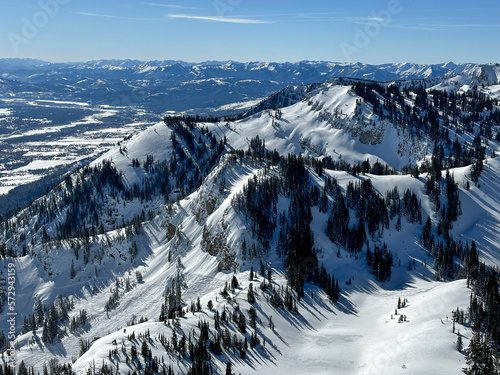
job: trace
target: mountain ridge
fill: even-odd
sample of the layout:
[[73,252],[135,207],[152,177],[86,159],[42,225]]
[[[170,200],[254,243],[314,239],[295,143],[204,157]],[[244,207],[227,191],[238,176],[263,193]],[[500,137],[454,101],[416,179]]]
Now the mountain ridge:
[[[209,362],[220,373],[230,360],[238,373],[273,373],[284,368],[292,372],[305,364],[315,373],[399,373],[407,367],[419,373],[458,371],[464,366],[464,353],[456,350],[454,340],[462,335],[465,345],[474,340],[469,318],[451,323],[451,311],[467,309],[471,294],[464,277],[478,271],[471,242],[477,239],[480,257],[492,267],[500,263],[494,244],[500,243],[495,231],[488,231],[487,224],[500,226],[500,215],[494,207],[500,199],[494,186],[500,175],[500,165],[495,155],[499,150],[498,101],[478,88],[448,95],[430,86],[367,82],[331,82],[285,91],[275,97],[276,108],[261,110],[238,119],[171,116],[116,146],[86,167],[66,176],[60,185],[0,226],[1,241],[18,256],[0,259],[3,267],[13,261],[19,272],[19,319],[23,318],[23,333],[18,335],[19,359],[41,371],[44,362],[54,358],[71,365],[79,375],[97,367],[102,372],[153,369],[195,373]],[[490,216],[474,225],[484,211]],[[296,339],[303,336],[310,351]],[[43,317],[34,316],[40,304]],[[451,330],[455,323],[463,335]],[[335,360],[324,361],[328,352]],[[258,318],[250,325],[254,312]]]

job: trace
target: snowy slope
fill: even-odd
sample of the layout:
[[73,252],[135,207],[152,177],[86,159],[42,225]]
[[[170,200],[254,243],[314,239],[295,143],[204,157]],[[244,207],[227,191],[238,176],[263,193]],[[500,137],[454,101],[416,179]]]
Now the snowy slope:
[[496,64],[480,64],[478,65],[473,65],[466,68],[461,72],[450,77],[445,77],[442,82],[441,82],[432,88],[449,91],[462,90],[467,91],[470,87],[475,86],[481,88],[498,85],[500,82],[500,65]]
[[416,141],[402,131],[373,113],[371,105],[362,103],[362,99],[354,94],[351,86],[332,85],[316,90],[306,99],[292,106],[280,109],[281,116],[274,110],[264,111],[239,121],[213,124],[205,124],[219,137],[226,136],[231,146],[237,149],[247,149],[250,139],[257,135],[266,142],[266,148],[277,151],[282,154],[297,153],[314,156],[328,155],[352,163],[357,163],[368,159],[372,164],[378,160],[398,170],[409,163],[421,160],[431,147],[422,140]]
[[[267,341],[264,349],[249,353],[248,361],[235,361],[235,370],[244,374],[286,372],[296,373],[297,368],[309,368],[308,373],[321,374],[340,372],[348,374],[383,373],[395,374],[410,370],[414,373],[457,373],[464,366],[463,357],[454,347],[455,335],[451,333],[450,311],[457,307],[466,308],[470,291],[465,286],[465,281],[446,283],[432,281],[432,258],[417,244],[422,226],[403,222],[403,232],[396,232],[393,221],[384,235],[384,239],[402,265],[394,267],[392,280],[384,284],[377,283],[362,259],[354,259],[342,250],[341,258],[337,258],[337,249],[324,235],[324,215],[314,210],[314,232],[321,260],[341,281],[343,296],[338,304],[332,304],[317,287],[308,286],[306,298],[299,304],[299,317],[268,306],[262,292],[258,291],[258,313],[262,322],[258,334]],[[186,304],[200,296],[203,307],[211,299],[216,309],[222,309],[226,303],[217,293],[234,274],[230,271],[218,271],[219,255],[211,256],[199,248],[204,224],[214,233],[225,227],[227,242],[231,248],[237,249],[242,235],[247,232],[245,221],[231,206],[231,197],[241,189],[244,183],[262,169],[257,165],[241,166],[226,160],[208,177],[202,187],[180,203],[173,213],[159,216],[144,227],[144,245],[153,249],[144,264],[125,272],[108,262],[107,269],[122,280],[128,277],[132,280],[132,290],[123,293],[117,307],[106,313],[104,307],[115,283],[103,284],[96,293],[90,293],[88,287],[77,293],[82,284],[66,276],[67,292],[74,288],[75,301],[74,312],[84,309],[90,314],[90,324],[75,334],[71,333],[61,339],[61,343],[47,346],[36,340],[33,346],[31,332],[19,338],[21,348],[18,358],[31,365],[42,364],[50,356],[64,362],[78,357],[80,338],[91,339],[99,337],[88,351],[73,364],[77,374],[84,373],[94,363],[110,362],[107,353],[123,341],[128,351],[131,345],[126,336],[150,330],[155,355],[168,357],[155,337],[162,333],[171,336],[173,328],[157,321],[163,293],[169,282],[180,270],[186,283],[184,298]],[[401,192],[408,188],[414,189],[422,201],[424,214],[433,214],[430,202],[423,192],[423,181],[407,176],[365,176],[372,179],[375,189],[382,194],[397,185]],[[242,272],[236,273],[242,288],[235,292],[242,311],[250,308],[245,298],[250,264],[236,255]],[[28,289],[38,287],[50,288],[52,282],[43,283],[35,278],[31,281],[25,280],[35,267],[24,257],[19,266],[20,281]],[[209,319],[212,314],[206,311],[202,313],[188,313],[181,323],[184,333],[195,327],[200,319]],[[398,297],[408,298],[409,306],[399,312],[407,316],[407,322],[398,323],[398,316],[393,316]],[[345,188],[348,182],[359,179],[343,172],[325,171],[327,175],[337,178],[341,187]],[[277,259],[272,255],[276,285],[286,285]],[[171,241],[166,239],[165,221],[173,223],[180,230]],[[268,330],[266,323],[269,316],[273,317],[275,331]],[[203,205],[212,196],[213,208],[207,212]],[[500,168],[492,160],[492,173],[500,176]],[[136,269],[143,274],[143,282],[137,282],[134,277]],[[219,191],[219,180],[224,177],[227,183],[223,192]],[[408,270],[407,265],[413,258],[418,263],[414,270]],[[131,321],[137,322],[141,317],[148,318],[148,322],[130,326]],[[460,327],[465,339],[470,338],[470,331],[465,327]],[[215,357],[214,363],[223,370],[225,363]],[[464,204],[463,210],[478,210],[472,205]],[[471,229],[468,235],[475,238],[477,229]],[[120,370],[129,368],[124,363],[122,354]],[[454,171],[458,181],[460,171]],[[173,260],[167,261],[169,252]],[[349,278],[353,284],[345,285]]]
[[465,185],[470,175],[470,168],[466,167],[455,170],[455,180],[460,184],[461,192],[462,209],[464,213],[454,227],[453,232],[456,237],[468,240],[475,239],[481,251],[482,258],[488,263],[496,266],[500,266],[500,233],[499,229],[500,211],[500,202],[498,192],[498,188],[500,173],[500,160],[496,158],[494,159],[488,159],[480,179],[477,185],[471,184],[470,190],[465,190]]
[[[250,355],[248,361],[234,359],[236,373],[247,374],[303,373],[316,374],[342,373],[347,374],[414,374],[435,373],[448,374],[459,373],[465,364],[462,355],[456,351],[454,343],[456,337],[451,331],[450,307],[463,305],[469,294],[464,281],[448,284],[438,284],[423,282],[416,283],[411,290],[387,292],[376,287],[368,293],[364,292],[354,293],[350,296],[353,311],[349,312],[330,307],[328,302],[314,289],[314,301],[308,294],[300,306],[301,316],[294,319],[281,316],[279,312],[270,308],[262,298],[258,301],[263,304],[258,316],[272,316],[276,325],[274,332],[265,327],[261,327],[261,337],[266,339],[265,349]],[[73,369],[82,374],[92,361],[99,364],[107,360],[108,351],[118,347],[112,343],[126,341],[128,350],[127,334],[134,330],[136,335],[150,331],[152,338],[162,333],[171,335],[172,329],[163,324],[150,322],[127,328],[126,332],[118,331],[98,340],[89,351],[76,362]],[[210,319],[210,314],[196,313],[187,317],[182,323],[182,330],[186,332],[195,327],[199,319]],[[391,317],[400,296],[408,299],[410,305],[400,311],[407,316],[407,322],[398,324],[398,316]],[[158,340],[153,340],[154,355],[165,355]],[[467,328],[460,327],[466,343],[471,334]],[[213,363],[223,371],[224,363],[215,358]],[[133,368],[122,364],[120,370],[127,371]],[[215,296],[207,294],[203,302]],[[247,305],[243,302],[240,308],[247,309]]]
[[[250,305],[247,300],[250,268],[258,269],[260,261],[272,271],[273,285],[281,291],[286,289],[283,260],[277,253],[278,232],[271,233],[270,248],[254,258],[243,255],[242,244],[259,246],[259,240],[250,234],[250,219],[234,207],[233,198],[241,193],[249,180],[278,174],[278,167],[250,159],[240,162],[231,154],[222,156],[198,188],[179,200],[159,195],[125,200],[111,193],[98,203],[106,214],[103,218],[119,222],[147,211],[139,233],[131,235],[129,228],[106,224],[105,231],[92,236],[90,264],[75,255],[75,244],[70,240],[40,242],[38,237],[45,228],[51,235],[66,218],[62,210],[42,230],[26,212],[20,214],[18,234],[32,235],[36,244],[28,255],[15,259],[18,281],[18,325],[31,314],[39,300],[49,306],[60,294],[73,298],[70,319],[84,309],[89,317],[88,323],[74,331],[67,329],[54,344],[41,342],[43,328],[18,336],[18,360],[38,369],[51,359],[72,363],[77,374],[86,374],[89,368],[106,364],[118,373],[129,373],[145,362],[142,357],[133,363],[126,361],[133,345],[141,349],[145,334],[153,355],[173,364],[176,371],[187,372],[188,361],[179,361],[160,343],[160,336],[191,335],[201,320],[209,321],[212,329],[214,312],[237,308],[247,316]],[[361,174],[354,176],[344,171],[324,170],[320,176],[310,168],[311,185],[323,188],[326,176],[335,178],[344,194],[349,183],[369,178],[380,197],[397,186],[400,196],[408,189],[415,193],[422,206],[422,223],[411,223],[402,218],[402,230],[396,229],[396,217],[390,220],[389,225],[366,239],[370,248],[385,243],[395,257],[391,280],[378,282],[366,262],[366,249],[355,255],[330,241],[325,232],[329,215],[312,206],[312,229],[319,262],[339,281],[342,293],[338,302],[332,303],[323,290],[306,283],[305,297],[297,303],[299,314],[274,307],[269,303],[269,293],[258,288],[264,277],[260,276],[252,283],[257,295],[256,309],[259,319],[256,332],[262,343],[248,352],[246,360],[230,349],[212,357],[213,365],[222,373],[228,359],[234,363],[234,372],[244,374],[273,374],[280,373],[341,374],[459,373],[465,365],[463,354],[455,349],[456,334],[452,333],[451,311],[456,308],[467,309],[470,293],[464,280],[443,282],[434,280],[433,259],[420,243],[423,224],[428,217],[437,225],[439,217],[431,200],[425,193],[425,176]],[[259,135],[268,150],[312,156],[327,156],[353,163],[378,160],[397,169],[428,157],[431,146],[425,139],[418,141],[373,113],[372,107],[352,92],[352,87],[331,84],[313,91],[305,100],[279,110],[267,110],[237,121],[199,124],[192,131],[201,138],[205,127],[220,140],[227,138],[227,151],[248,149],[250,139]],[[500,160],[488,158],[479,182],[466,191],[465,184],[470,178],[470,166],[451,170],[459,186],[462,214],[453,225],[452,233],[456,240],[476,241],[483,260],[499,266],[500,191],[496,188],[500,179]],[[174,153],[172,138],[173,129],[162,122],[123,142],[92,163],[91,168],[110,160],[126,187],[138,185],[146,179],[145,167],[133,166],[132,159],[142,164],[151,156],[156,162],[168,162]],[[182,281],[182,301],[186,308],[199,297],[204,311],[187,313],[176,328],[173,321],[159,321],[165,291],[178,276]],[[230,293],[231,299],[224,299],[219,293],[235,276],[241,285]],[[45,198],[52,204],[69,191],[62,184]],[[279,195],[277,214],[288,211],[291,198]],[[232,322],[227,328],[233,336],[250,338],[253,328],[243,337]],[[466,347],[471,336],[470,328],[458,325]],[[398,297],[408,298],[408,306],[395,313]],[[0,330],[7,331],[6,310],[0,314]],[[89,350],[80,354],[82,339],[91,343]],[[179,142],[187,155],[197,161],[184,142]],[[109,308],[104,307],[115,293],[119,299]],[[137,245],[137,256],[130,256],[133,242]],[[81,176],[75,173],[70,180],[77,184]],[[1,265],[5,269],[10,259],[1,259]],[[211,239],[217,246],[209,247],[205,238]],[[76,276],[70,277],[70,267],[75,267]],[[269,326],[270,316],[276,326],[273,331]],[[212,312],[207,307],[208,300],[213,302]],[[352,208],[349,213],[354,223],[355,214]],[[406,315],[405,321],[398,322],[400,315]],[[133,331],[136,339],[128,338]]]
[[138,159],[141,164],[146,160],[148,155],[153,156],[154,160],[158,161],[169,160],[173,153],[170,141],[172,131],[162,122],[159,122],[136,135],[126,142],[122,148],[115,147],[94,161],[91,165],[97,165],[104,160],[112,160],[115,168],[123,173],[125,177],[125,182],[130,186],[141,182],[144,176],[141,174],[141,170],[132,166],[132,159]]
[[[314,225],[316,241],[322,250],[321,258],[342,282],[343,297],[338,304],[332,304],[318,288],[309,286],[304,299],[299,305],[300,316],[274,309],[267,303],[263,293],[258,292],[258,315],[262,321],[258,333],[266,341],[265,348],[250,353],[247,362],[232,358],[237,372],[244,374],[286,372],[296,373],[306,368],[310,374],[324,374],[340,372],[347,374],[381,373],[396,374],[409,370],[413,373],[457,373],[464,366],[463,357],[454,347],[455,335],[451,333],[450,311],[458,306],[465,308],[470,292],[463,281],[444,283],[432,281],[431,258],[418,246],[419,224],[405,224],[403,233],[393,229],[386,231],[385,238],[402,265],[394,268],[392,281],[382,285],[374,280],[363,259],[353,259],[343,251],[341,258],[324,234],[322,225]],[[230,199],[261,168],[249,166],[245,167],[225,162],[209,176],[202,189],[183,200],[168,219],[182,230],[170,242],[165,239],[164,217],[159,217],[144,227],[153,254],[137,269],[143,273],[143,283],[134,280],[135,269],[118,277],[131,277],[133,288],[121,296],[119,305],[107,314],[103,307],[114,285],[104,286],[95,294],[85,292],[75,300],[74,312],[85,308],[91,317],[89,326],[62,339],[60,344],[45,346],[41,343],[30,345],[33,335],[29,333],[19,338],[21,348],[18,358],[31,365],[40,364],[47,359],[47,349],[62,362],[78,357],[80,338],[97,339],[89,350],[74,363],[73,369],[81,375],[94,363],[100,365],[103,361],[115,366],[108,358],[108,353],[123,342],[128,352],[132,343],[126,338],[132,331],[137,335],[149,331],[153,338],[151,345],[154,355],[168,357],[156,337],[161,334],[172,335],[172,328],[157,320],[163,293],[170,280],[180,269],[186,283],[184,299],[187,303],[201,296],[202,306],[212,299],[215,309],[231,306],[217,294],[234,273],[225,271],[218,272],[218,258],[200,250],[201,227],[205,224],[214,232],[225,222],[231,224],[227,229],[228,243],[246,232],[244,219],[231,208]],[[424,183],[408,176],[371,176],[376,190],[382,193],[396,185],[402,190],[406,188],[422,189]],[[216,209],[201,222],[197,222],[193,213],[208,194],[214,195]],[[248,285],[248,262],[242,273],[236,273],[242,288],[235,293],[242,312],[250,307],[245,298]],[[201,319],[210,319],[213,314],[206,312],[189,314],[181,322],[181,330],[187,334]],[[393,315],[399,297],[409,299],[408,307],[399,312],[407,316],[407,322],[398,323],[398,315]],[[342,172],[328,172],[344,187],[355,178]],[[287,285],[278,265],[273,262],[275,285]],[[228,183],[225,192],[219,195],[217,182],[223,175]],[[417,259],[417,267],[409,272],[407,265],[410,259]],[[274,319],[275,331],[266,328],[269,315]],[[145,323],[129,326],[133,320],[138,321],[141,317],[150,319]],[[120,372],[133,368],[124,363],[121,355]],[[223,370],[225,363],[214,357],[214,363]],[[468,329],[464,326],[461,331],[465,338],[471,337]],[[324,223],[319,212],[314,212],[315,220]],[[166,261],[169,251],[172,255],[172,262]],[[344,285],[348,279],[352,279],[352,285]],[[67,280],[74,288],[78,283]],[[426,199],[420,191],[419,197]]]

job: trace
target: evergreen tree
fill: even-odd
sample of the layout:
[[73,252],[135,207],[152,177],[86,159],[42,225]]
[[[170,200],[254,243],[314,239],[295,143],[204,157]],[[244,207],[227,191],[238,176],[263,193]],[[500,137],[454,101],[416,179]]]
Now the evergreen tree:
[[460,203],[458,189],[453,175],[450,174],[448,169],[446,172],[446,195],[448,199],[448,208],[447,213],[448,217],[447,219],[451,222],[457,220],[459,213],[459,205]]
[[2,352],[6,349],[7,345],[7,339],[5,334],[2,330],[0,333],[0,352]]
[[460,333],[460,331],[458,331],[458,334],[456,343],[456,347],[457,351],[461,352],[463,349],[463,342],[462,337]]
[[146,359],[149,355],[149,350],[150,350],[146,340],[144,340],[141,345],[141,353],[144,359],[146,360]]
[[196,310],[197,312],[201,312],[202,311],[201,300],[200,302],[200,297],[197,297],[196,306]]
[[249,310],[249,324],[251,328],[255,330],[256,328],[257,314],[256,310],[252,305]]
[[52,304],[49,310],[49,313],[48,318],[44,326],[44,328],[42,332],[42,340],[46,342],[51,342],[57,337],[58,331],[58,316],[57,311],[54,304]]
[[233,275],[231,282],[231,289],[234,289],[232,290],[239,288],[239,283],[235,275]]
[[74,261],[72,260],[70,268],[70,276],[71,280],[72,278],[73,280],[76,275],[76,272],[74,266]]
[[26,366],[24,362],[25,361],[21,361],[21,363],[18,369],[17,375],[28,375],[28,371]]
[[432,234],[432,225],[431,221],[430,216],[429,216],[426,221],[426,222],[424,226],[421,240],[422,244],[427,250],[431,250],[431,249],[434,245],[434,240]]
[[484,340],[482,340],[478,332],[474,332],[473,336],[471,340],[468,348],[466,351],[466,362],[468,367],[463,369],[463,372],[467,375],[488,375],[499,374],[495,369],[493,357],[487,344]]
[[[137,348],[135,344],[132,344],[131,349],[131,356],[130,354],[132,361],[133,361],[137,359],[138,357],[138,353]],[[175,331],[174,332],[175,334]]]
[[36,323],[38,327],[42,326],[44,321],[44,309],[43,304],[39,299],[38,301],[35,308],[36,314]]
[[238,329],[239,329],[241,333],[246,333],[246,319],[244,315],[245,314],[239,314],[238,319]]
[[260,261],[259,266],[259,274],[263,277],[265,277],[265,270],[264,265],[262,261]]
[[253,288],[253,283],[250,283],[249,286],[247,294],[247,299],[250,304],[252,304],[256,302],[255,294]]
[[471,180],[476,183],[479,181],[479,178],[483,170],[483,160],[481,159],[479,159],[472,165],[470,175]]

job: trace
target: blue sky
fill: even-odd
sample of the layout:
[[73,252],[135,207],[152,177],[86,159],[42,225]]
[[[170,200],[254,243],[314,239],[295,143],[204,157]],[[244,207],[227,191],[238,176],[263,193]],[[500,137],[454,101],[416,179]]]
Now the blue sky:
[[151,0],[0,0],[0,57],[30,57],[54,62],[83,61],[108,58],[150,60],[180,60],[199,62],[208,60],[277,61],[323,60],[341,62],[361,62],[377,64],[388,62],[417,62],[421,63],[456,62],[500,62],[500,4],[494,1],[406,0],[209,0],[173,1]]

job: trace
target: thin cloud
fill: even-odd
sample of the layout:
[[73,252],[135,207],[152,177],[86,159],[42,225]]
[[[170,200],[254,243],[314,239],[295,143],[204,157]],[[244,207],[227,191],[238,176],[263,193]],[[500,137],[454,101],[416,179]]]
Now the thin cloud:
[[366,24],[372,22],[386,22],[385,19],[378,17],[357,17],[347,16],[345,12],[329,12],[325,13],[284,13],[255,15],[255,17],[264,18],[275,18],[274,22],[337,22],[345,22],[357,24]]
[[393,25],[388,25],[389,28],[402,29],[410,30],[431,31],[435,31],[444,29],[445,27],[444,25],[430,24],[421,24],[411,25],[395,24],[391,24]]
[[196,20],[216,22],[226,23],[249,24],[266,24],[271,22],[262,20],[242,18],[234,18],[215,16],[199,16],[180,14],[167,14],[166,16],[170,18],[181,19]]
[[194,10],[202,10],[202,8],[193,7],[177,5],[175,4],[165,4],[150,2],[142,2],[138,4],[153,6],[171,8],[175,9]]
[[415,25],[407,24],[409,25],[403,24],[394,24],[388,25],[388,27],[401,29],[416,30],[429,31],[448,30],[455,29],[478,28],[499,28],[500,24],[476,24],[472,23],[468,24],[463,23],[449,24],[441,24],[423,23],[413,24]]
[[150,18],[142,18],[130,17],[120,16],[101,14],[94,13],[75,11],[71,11],[71,13],[72,13],[85,16],[96,17],[106,18],[115,19],[127,20],[144,21],[151,21],[155,19]]
[[[346,14],[345,12],[319,12],[317,13],[278,13],[272,14],[272,13],[252,15],[255,17],[262,19],[272,18],[273,21],[269,23],[295,22],[307,22],[330,21],[339,21],[346,20],[346,18],[340,16]],[[234,17],[241,17],[238,15],[234,15]]]
[[376,22],[385,22],[386,20],[380,17],[351,17],[349,18],[345,18],[346,20],[354,22],[359,22],[359,23],[375,21]]

